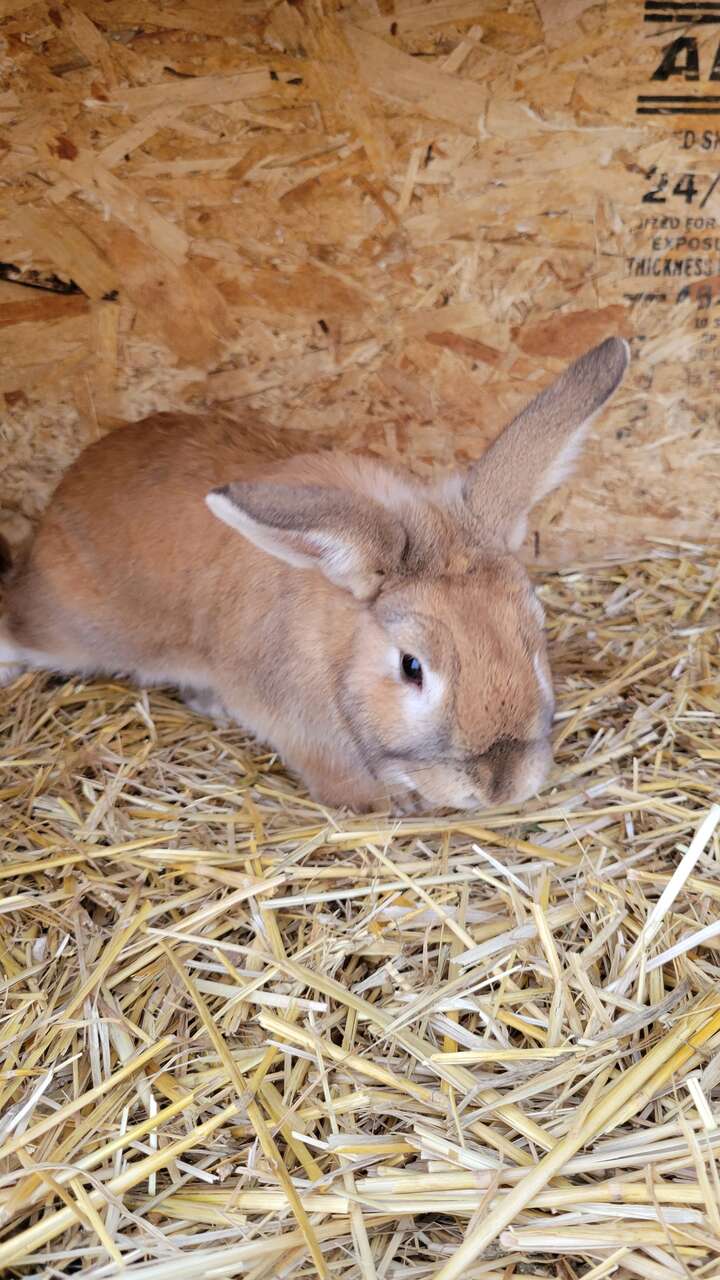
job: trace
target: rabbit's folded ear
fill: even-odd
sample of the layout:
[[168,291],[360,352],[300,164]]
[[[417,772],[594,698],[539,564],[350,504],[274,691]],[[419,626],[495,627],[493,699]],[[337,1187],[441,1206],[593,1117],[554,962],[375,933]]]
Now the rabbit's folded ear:
[[239,482],[211,491],[205,500],[211,512],[265,552],[293,566],[319,569],[332,581],[361,599],[368,599],[377,594],[384,577],[399,566],[406,548],[407,534],[399,519],[375,501],[338,488],[265,482]]
[[525,535],[528,515],[533,506],[561,483],[570,474],[590,423],[621,383],[629,362],[629,347],[624,340],[611,337],[577,360],[549,387],[537,396],[500,435],[467,474],[463,486],[463,497],[479,524],[485,537],[512,550],[519,548]]

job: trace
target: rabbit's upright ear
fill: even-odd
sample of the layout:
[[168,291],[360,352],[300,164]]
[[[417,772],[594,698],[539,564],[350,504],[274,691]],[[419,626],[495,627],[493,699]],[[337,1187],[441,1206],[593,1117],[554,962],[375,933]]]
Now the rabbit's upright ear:
[[208,494],[206,502],[211,512],[265,552],[293,566],[319,569],[332,581],[360,599],[369,599],[376,595],[385,576],[398,567],[405,551],[407,536],[403,525],[394,514],[370,499],[336,488],[322,486],[259,482],[231,483]]
[[549,387],[537,396],[501,434],[470,469],[463,485],[463,497],[478,522],[484,538],[515,551],[525,536],[528,515],[533,506],[561,483],[570,474],[590,423],[621,383],[629,362],[629,346],[624,340],[611,337],[577,360]]

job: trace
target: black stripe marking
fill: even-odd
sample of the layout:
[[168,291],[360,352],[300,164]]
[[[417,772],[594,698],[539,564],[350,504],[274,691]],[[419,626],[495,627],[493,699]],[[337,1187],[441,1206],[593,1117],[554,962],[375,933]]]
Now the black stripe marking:
[[645,10],[651,10],[670,11],[675,10],[688,11],[686,10],[705,11],[720,10],[720,4],[715,0],[645,0]]
[[705,108],[699,109],[671,107],[640,107],[636,108],[636,114],[659,115],[667,115],[676,114],[706,116],[720,115],[720,106],[715,108]]
[[659,14],[651,15],[646,13],[643,20],[647,23],[673,23],[676,25],[715,25],[720,24],[720,13],[714,15],[706,14],[699,16],[692,14],[679,12],[667,15]]

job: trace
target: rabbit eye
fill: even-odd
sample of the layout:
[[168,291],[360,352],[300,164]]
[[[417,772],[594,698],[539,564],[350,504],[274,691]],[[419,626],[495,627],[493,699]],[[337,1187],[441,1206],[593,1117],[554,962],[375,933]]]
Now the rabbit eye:
[[423,677],[423,673],[421,664],[417,658],[408,654],[402,654],[401,667],[403,678],[410,683],[422,688]]

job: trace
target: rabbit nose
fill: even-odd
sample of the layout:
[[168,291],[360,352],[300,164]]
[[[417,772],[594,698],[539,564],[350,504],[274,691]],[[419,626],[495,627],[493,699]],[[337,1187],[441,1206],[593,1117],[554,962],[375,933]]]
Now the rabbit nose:
[[484,767],[484,784],[487,789],[490,803],[520,803],[536,794],[548,776],[552,761],[552,752],[549,739],[525,742],[506,737],[497,740],[480,759]]
[[511,781],[521,744],[510,736],[504,736],[497,739],[481,758],[482,762],[490,771],[492,799],[500,799]]
[[499,737],[484,753],[475,756],[469,771],[483,794],[485,803],[520,803],[536,793],[547,777],[553,759],[549,739],[543,739],[530,742],[521,741],[510,736]]

